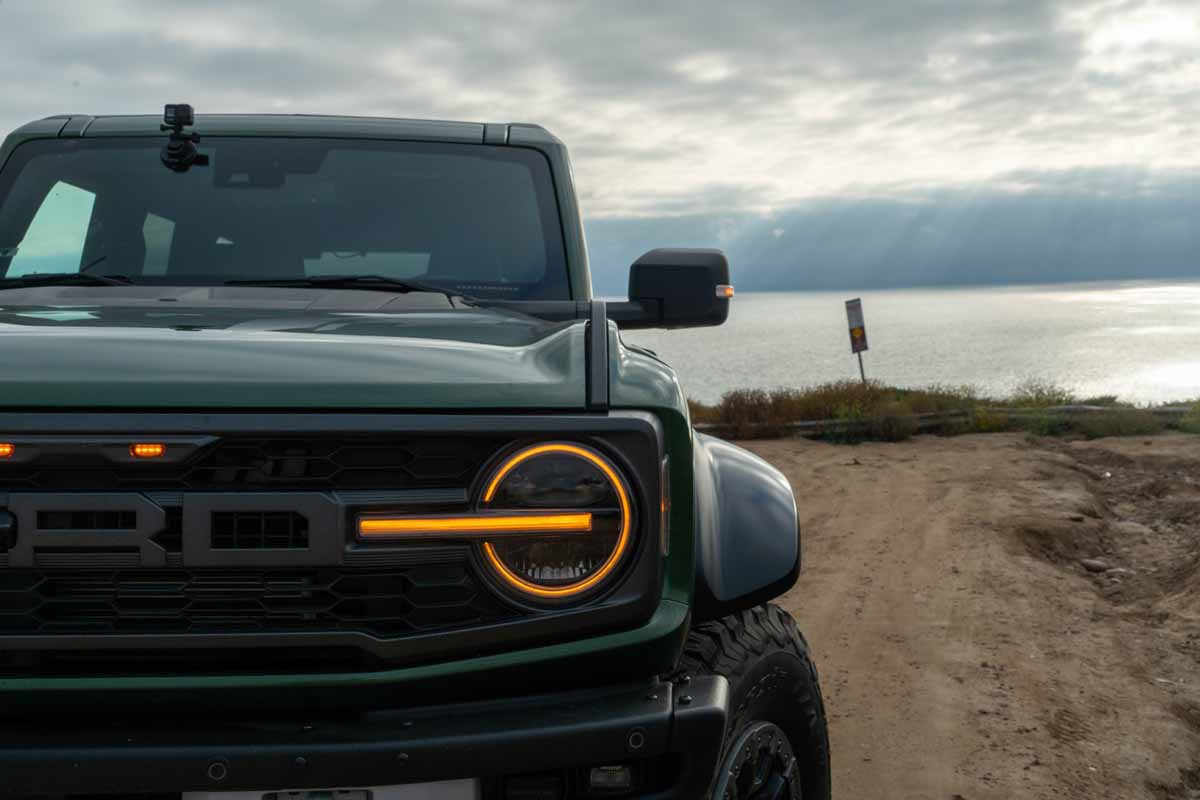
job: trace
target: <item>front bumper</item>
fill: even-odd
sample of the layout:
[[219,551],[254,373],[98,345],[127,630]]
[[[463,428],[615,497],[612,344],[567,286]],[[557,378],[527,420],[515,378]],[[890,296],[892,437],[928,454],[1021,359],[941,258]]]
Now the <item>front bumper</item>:
[[502,800],[506,777],[534,773],[557,773],[563,775],[564,799],[589,796],[574,792],[578,770],[594,766],[634,763],[638,774],[651,776],[637,793],[617,796],[667,799],[703,797],[719,758],[728,708],[728,685],[723,677],[705,677],[680,685],[657,681],[620,687],[333,718],[246,720],[203,720],[148,716],[94,727],[6,722],[0,729],[0,796],[83,794],[91,795],[361,787],[479,777],[484,779],[484,800]]

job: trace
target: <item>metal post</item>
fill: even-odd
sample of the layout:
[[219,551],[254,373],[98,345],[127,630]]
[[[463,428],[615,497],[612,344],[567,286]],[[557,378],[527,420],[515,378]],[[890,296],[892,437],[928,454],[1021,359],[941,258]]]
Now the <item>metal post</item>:
[[865,372],[863,362],[862,353],[860,350],[857,354],[859,367],[860,367],[860,376],[863,384],[866,384]]

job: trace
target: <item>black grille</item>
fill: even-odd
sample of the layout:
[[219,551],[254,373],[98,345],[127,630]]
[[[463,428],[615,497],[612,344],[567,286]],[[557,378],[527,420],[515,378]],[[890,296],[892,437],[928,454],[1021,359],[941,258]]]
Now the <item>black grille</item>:
[[16,543],[16,521],[14,516],[6,510],[0,510],[0,554],[6,554]]
[[324,489],[394,489],[467,486],[486,459],[504,443],[500,440],[470,438],[352,437],[305,437],[262,438],[228,437],[200,452],[185,464],[141,464],[115,465],[103,460],[98,452],[91,460],[75,456],[68,463],[0,464],[0,486],[11,490],[34,489],[82,491],[103,489],[192,490],[251,490],[267,488]]
[[396,637],[428,630],[443,630],[504,620],[514,615],[480,587],[463,564],[438,565],[356,570],[332,568],[284,570],[142,570],[0,571],[0,635],[61,634],[202,633],[337,631],[359,631],[382,637]]
[[293,512],[214,512],[211,516],[211,544],[214,549],[304,549],[308,547],[308,521],[303,515]]
[[40,530],[74,530],[78,531],[97,530],[134,530],[137,526],[137,516],[135,511],[51,511],[37,513],[37,525]]
[[[54,651],[0,650],[0,677],[70,677],[85,675],[89,677],[202,674],[244,674],[248,672],[283,673],[309,673],[365,671],[385,668],[387,663],[358,648],[325,646],[318,648],[243,647],[165,649],[73,650]],[[176,793],[171,800],[179,800]]]

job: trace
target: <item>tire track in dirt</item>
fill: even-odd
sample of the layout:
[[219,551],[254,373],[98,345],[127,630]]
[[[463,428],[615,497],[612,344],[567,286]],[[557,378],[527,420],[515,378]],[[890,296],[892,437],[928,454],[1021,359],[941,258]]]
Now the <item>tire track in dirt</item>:
[[[994,434],[846,447],[795,439],[744,443],[786,472],[796,492],[804,533],[804,569],[798,586],[780,602],[798,618],[814,647],[830,711],[836,798],[1188,798],[1188,771],[1200,763],[1200,735],[1188,709],[1200,707],[1200,582],[1178,564],[1191,506],[1176,501],[1180,519],[1156,530],[1138,515],[1145,502],[1110,492],[1104,458],[1123,463],[1122,471],[1161,451],[1161,469],[1146,467],[1170,476],[1200,465],[1200,438],[1161,436],[1133,455],[1113,451],[1134,443],[1031,443],[1020,435]],[[1092,576],[1077,563],[1095,549],[1132,572]],[[1169,506],[1187,484],[1177,477],[1156,499]],[[1160,563],[1161,582],[1144,577],[1136,568]]]

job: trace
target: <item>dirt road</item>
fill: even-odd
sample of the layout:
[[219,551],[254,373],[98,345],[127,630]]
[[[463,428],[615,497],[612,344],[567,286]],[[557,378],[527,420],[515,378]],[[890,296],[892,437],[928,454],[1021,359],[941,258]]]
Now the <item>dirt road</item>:
[[799,584],[781,603],[797,617],[815,649],[830,711],[836,798],[979,800],[1018,798],[1200,798],[1200,437],[1177,435],[1071,443],[995,434],[846,447],[795,439],[742,443],[787,472],[801,505],[805,564]]

